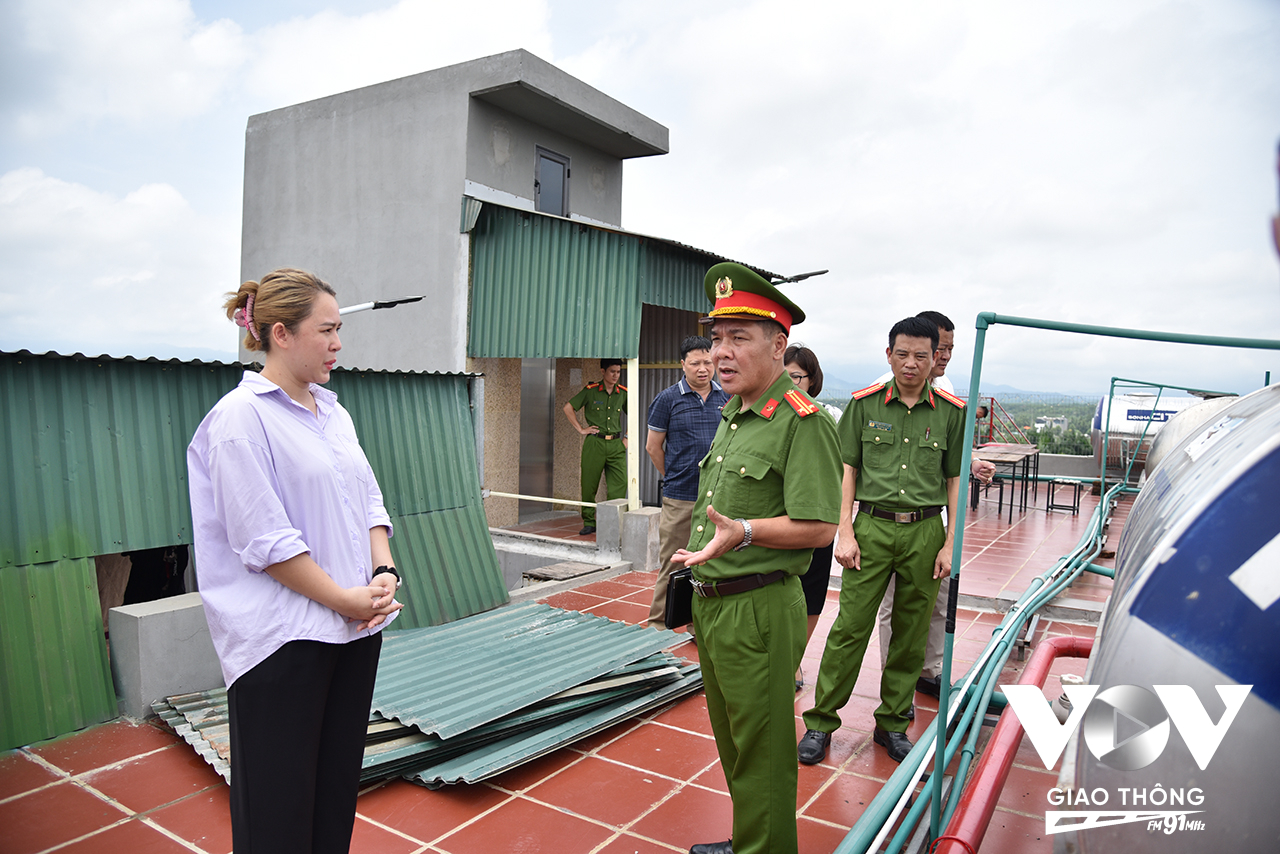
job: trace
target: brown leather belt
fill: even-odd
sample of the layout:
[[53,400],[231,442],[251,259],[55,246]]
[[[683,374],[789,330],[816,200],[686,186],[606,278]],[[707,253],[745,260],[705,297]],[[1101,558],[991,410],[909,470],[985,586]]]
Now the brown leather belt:
[[864,506],[860,505],[859,512],[868,514],[876,518],[880,518],[899,523],[912,523],[940,515],[944,509],[940,506],[934,506],[906,512],[896,512],[882,509],[871,506]]
[[695,578],[691,580],[694,592],[702,598],[721,597],[740,593],[763,587],[782,579],[788,574],[783,571],[779,570],[766,574],[757,574],[726,581],[712,582],[701,582]]

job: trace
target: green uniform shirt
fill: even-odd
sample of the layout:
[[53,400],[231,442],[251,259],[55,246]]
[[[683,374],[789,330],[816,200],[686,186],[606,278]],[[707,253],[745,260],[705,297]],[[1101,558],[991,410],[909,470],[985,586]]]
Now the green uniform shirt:
[[593,426],[598,427],[603,434],[616,435],[622,433],[622,414],[627,408],[627,388],[620,384],[615,385],[612,395],[605,391],[602,382],[595,382],[587,385],[568,402],[573,410],[582,410],[587,427]]
[[915,406],[909,408],[903,403],[894,380],[855,393],[838,425],[844,463],[858,470],[854,497],[860,502],[897,512],[947,504],[946,478],[958,477],[963,470],[964,404],[959,398],[928,386]]
[[[742,398],[735,395],[722,409],[722,417],[709,452],[700,464],[699,494],[692,515],[693,527],[688,547],[693,552],[701,549],[713,538],[715,529],[705,514],[709,504],[730,518],[762,519],[786,515],[793,519],[839,523],[842,469],[835,423],[822,406],[815,405],[784,373],[750,409],[742,410]],[[712,581],[779,570],[795,575],[804,574],[810,563],[813,549],[772,549],[753,545],[741,551],[732,551],[693,570],[698,579]],[[791,400],[812,413],[801,417]]]

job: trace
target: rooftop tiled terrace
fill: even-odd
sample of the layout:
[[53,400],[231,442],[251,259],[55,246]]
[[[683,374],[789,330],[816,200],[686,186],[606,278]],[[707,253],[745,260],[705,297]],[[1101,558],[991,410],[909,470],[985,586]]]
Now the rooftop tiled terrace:
[[[372,787],[360,796],[351,851],[384,854],[521,852],[525,854],[650,854],[687,850],[691,844],[728,838],[732,812],[700,692],[656,713],[620,725],[482,784],[431,790],[400,780]],[[159,854],[190,852],[226,853],[231,849],[227,785],[187,745],[154,723],[122,719],[0,755],[0,854],[33,854],[37,852]],[[874,638],[855,692],[825,763],[800,769],[798,807],[801,852],[823,854],[834,849],[896,766],[870,740],[879,676],[879,657]],[[1077,543],[1097,499],[1086,494],[1079,515],[1043,511],[1044,490],[1037,509],[997,519],[995,501],[983,501],[967,522],[961,588],[967,596],[1012,598]],[[1045,793],[1056,781],[1024,742],[980,850],[985,854],[1049,852],[1052,844],[1044,832]],[[647,617],[654,574],[635,572],[550,596],[548,603],[638,624]],[[961,610],[956,630],[954,673],[961,674],[982,650],[1000,616],[985,610]],[[804,731],[798,714],[809,706],[824,639],[835,616],[838,591],[833,590],[803,663],[809,684],[796,696],[797,736]],[[1087,575],[1070,588],[1069,597],[1102,602],[1111,588],[1110,579]],[[936,712],[936,700],[917,693],[918,715],[909,733],[915,740]],[[1041,620],[1043,633],[1093,636],[1093,625]],[[1052,673],[1083,673],[1083,659],[1060,659]],[[1130,502],[1124,501],[1111,527],[1113,547]],[[1011,659],[1002,682],[1015,680],[1024,663]],[[697,648],[690,642],[676,651],[696,660]],[[1045,694],[1058,690],[1054,679]]]

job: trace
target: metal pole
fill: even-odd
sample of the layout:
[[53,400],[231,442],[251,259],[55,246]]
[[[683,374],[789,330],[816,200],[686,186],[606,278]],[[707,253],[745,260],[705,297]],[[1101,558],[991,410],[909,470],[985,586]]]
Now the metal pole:
[[638,394],[640,387],[640,370],[638,357],[626,359],[627,378],[630,385],[628,391],[626,435],[627,439],[626,455],[628,512],[634,512],[641,507],[638,481],[639,475],[640,429],[639,425],[640,415],[640,408],[631,390]]
[[[939,717],[946,721],[951,684],[951,667],[962,558],[963,536],[969,500],[968,477],[962,475],[965,488],[961,488],[956,510],[956,519],[950,520],[955,533],[944,639],[944,652],[942,672],[939,677]],[[935,752],[935,767],[933,777],[930,822],[930,836],[935,839],[939,833],[943,792],[942,784],[945,768],[945,754],[947,726],[937,727],[937,746]],[[970,400],[979,399],[982,365],[987,325],[979,314],[975,326],[976,330],[969,388]],[[965,407],[965,427],[962,460],[972,461],[974,431],[976,420],[976,408],[971,405]],[[971,467],[964,467],[964,471],[967,475]]]

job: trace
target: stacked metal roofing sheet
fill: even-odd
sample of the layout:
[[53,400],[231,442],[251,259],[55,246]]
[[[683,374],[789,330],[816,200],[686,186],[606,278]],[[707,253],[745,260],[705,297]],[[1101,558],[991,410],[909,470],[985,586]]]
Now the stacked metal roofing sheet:
[[[444,626],[385,633],[362,770],[362,782],[402,775],[431,786],[486,779],[583,737],[697,690],[702,685],[699,668],[661,650],[683,641],[685,636],[528,602],[468,618]],[[169,698],[153,706],[159,715],[229,781],[230,765],[225,689]]]

